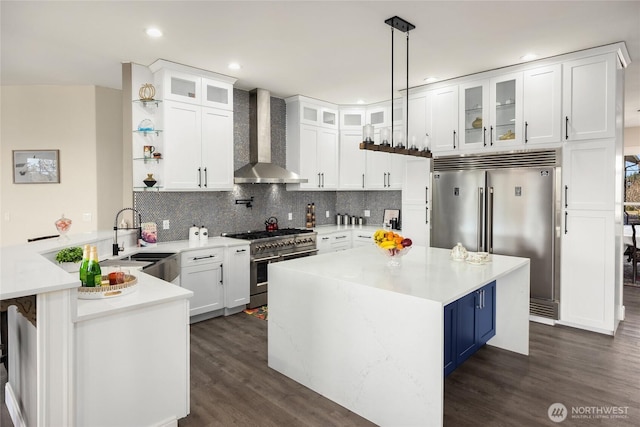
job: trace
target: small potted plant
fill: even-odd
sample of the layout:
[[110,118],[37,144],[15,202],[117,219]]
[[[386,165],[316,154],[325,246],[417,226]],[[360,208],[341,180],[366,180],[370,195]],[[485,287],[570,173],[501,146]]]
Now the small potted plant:
[[81,262],[83,257],[83,249],[80,247],[69,247],[61,250],[57,253],[55,259],[61,266],[65,271],[70,272],[75,272],[79,271]]

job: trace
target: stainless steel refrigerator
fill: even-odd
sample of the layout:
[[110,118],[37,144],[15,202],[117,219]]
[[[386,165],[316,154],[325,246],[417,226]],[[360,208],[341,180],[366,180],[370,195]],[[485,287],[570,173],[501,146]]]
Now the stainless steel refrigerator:
[[530,276],[531,286],[531,314],[558,319],[559,275],[558,267],[559,245],[559,234],[555,227],[559,219],[560,203],[558,199],[560,170],[554,166],[436,171],[436,162],[433,175],[433,191],[431,243],[434,247],[451,248],[460,242],[470,251],[484,251],[496,254],[525,257],[531,260]]

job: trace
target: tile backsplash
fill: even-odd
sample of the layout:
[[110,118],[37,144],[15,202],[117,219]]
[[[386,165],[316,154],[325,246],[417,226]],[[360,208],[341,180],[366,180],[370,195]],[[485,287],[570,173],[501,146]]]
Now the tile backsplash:
[[[284,184],[236,184],[233,191],[221,192],[134,192],[134,206],[141,214],[144,222],[156,222],[158,226],[158,241],[168,241],[188,239],[188,229],[193,225],[206,226],[212,236],[223,233],[263,229],[265,220],[272,216],[278,218],[279,227],[304,227],[307,203],[316,203],[316,225],[334,224],[336,213],[363,216],[364,210],[370,210],[371,216],[365,219],[365,224],[381,225],[384,209],[401,209],[401,191],[355,191],[343,192],[287,191]],[[234,88],[234,170],[249,162],[249,92]],[[272,136],[272,162],[284,167],[286,162],[286,107],[283,99],[271,97]],[[251,208],[234,202],[239,199],[247,199],[254,198]],[[170,228],[164,231],[162,224],[164,220],[169,220]],[[292,220],[288,220],[288,213],[292,213]],[[331,212],[328,219],[325,211]]]

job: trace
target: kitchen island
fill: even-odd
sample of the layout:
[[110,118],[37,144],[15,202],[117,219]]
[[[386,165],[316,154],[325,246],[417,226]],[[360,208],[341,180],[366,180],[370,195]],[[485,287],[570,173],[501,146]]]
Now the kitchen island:
[[477,265],[452,260],[448,250],[415,246],[401,261],[401,267],[390,268],[376,246],[368,246],[269,265],[269,305],[268,366],[379,425],[428,426],[443,424],[444,307],[492,282],[496,281],[495,316],[495,336],[488,341],[489,345],[527,355],[529,350],[529,259],[492,255],[489,264]]
[[[113,425],[124,426],[177,425],[177,420],[188,415],[190,403],[189,352],[189,302],[192,292],[139,271],[130,271],[137,279],[135,292],[111,298],[93,300],[77,299],[79,281],[76,273],[67,273],[53,261],[58,250],[64,247],[91,244],[97,246],[102,259],[111,253],[113,231],[71,235],[65,239],[54,239],[0,248],[0,299],[4,305],[9,305],[9,380],[5,387],[5,401],[15,426],[52,426]],[[218,237],[194,244],[187,241],[161,243],[155,248],[140,248],[135,246],[135,234],[123,233],[126,249],[120,256],[143,250],[179,252],[208,246],[241,245],[245,242]],[[12,303],[23,298],[33,302],[34,315],[27,317],[16,310]]]

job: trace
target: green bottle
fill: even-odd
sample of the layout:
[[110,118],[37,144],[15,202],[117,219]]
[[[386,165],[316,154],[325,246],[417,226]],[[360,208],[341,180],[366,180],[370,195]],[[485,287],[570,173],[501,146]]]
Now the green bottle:
[[85,244],[83,248],[83,256],[80,267],[79,273],[81,284],[82,286],[86,286],[86,277],[90,254],[90,246],[89,244]]
[[101,270],[98,260],[97,252],[97,248],[95,246],[91,246],[89,261],[86,276],[86,287],[92,287],[101,286],[102,277]]

